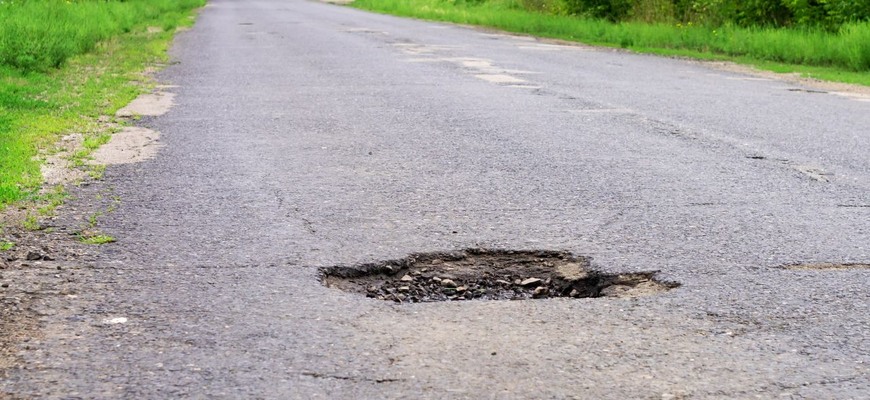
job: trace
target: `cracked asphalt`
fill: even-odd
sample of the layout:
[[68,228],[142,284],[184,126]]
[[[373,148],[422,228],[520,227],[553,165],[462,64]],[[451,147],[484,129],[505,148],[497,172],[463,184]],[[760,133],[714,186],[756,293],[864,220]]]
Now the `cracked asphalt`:
[[[101,218],[99,228],[119,241],[100,247],[97,256],[72,268],[80,279],[75,293],[41,298],[40,337],[21,347],[22,366],[0,383],[0,392],[15,398],[269,398],[472,398],[611,399],[746,398],[867,399],[870,392],[870,269],[790,270],[782,266],[801,263],[870,263],[870,104],[865,97],[830,92],[687,61],[543,41],[456,26],[401,19],[313,1],[212,0],[193,29],[179,35],[171,54],[175,63],[158,76],[175,96],[175,106],[164,116],[143,118],[138,125],[159,131],[164,146],[152,161],[108,167],[102,186],[121,199],[117,210]],[[413,252],[457,250],[470,247],[564,250],[593,258],[593,268],[611,273],[660,270],[659,278],[682,283],[678,289],[649,297],[395,304],[322,287],[317,268],[401,258]]]

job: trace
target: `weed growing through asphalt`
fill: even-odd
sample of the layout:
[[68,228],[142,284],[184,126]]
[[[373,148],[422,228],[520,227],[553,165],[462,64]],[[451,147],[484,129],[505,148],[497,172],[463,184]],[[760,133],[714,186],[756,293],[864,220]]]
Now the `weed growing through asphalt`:
[[93,179],[98,180],[102,179],[104,175],[106,167],[105,165],[89,165],[87,172],[89,177]]
[[22,228],[29,231],[37,231],[42,229],[42,227],[38,220],[37,216],[30,214],[28,214],[22,222]]
[[94,228],[97,226],[99,217],[100,217],[104,214],[101,212],[97,212],[88,216],[88,225],[90,228]]
[[[85,226],[76,233],[79,241],[86,244],[92,244],[97,245],[115,242],[116,240],[114,237],[104,234],[97,229],[99,223],[99,219],[105,215],[116,211],[119,206],[121,201],[120,196],[113,195],[107,199],[111,201],[105,211],[98,211],[88,215]],[[107,197],[110,192],[114,189],[109,188],[104,191],[95,195],[95,200],[101,200]]]
[[99,245],[116,242],[115,238],[111,236],[103,234],[96,234],[92,235],[83,235],[79,236],[79,241],[85,244]]
[[69,197],[63,185],[57,185],[48,192],[40,196],[35,199],[39,205],[37,208],[37,213],[41,216],[54,216],[56,208],[64,203],[64,201]]

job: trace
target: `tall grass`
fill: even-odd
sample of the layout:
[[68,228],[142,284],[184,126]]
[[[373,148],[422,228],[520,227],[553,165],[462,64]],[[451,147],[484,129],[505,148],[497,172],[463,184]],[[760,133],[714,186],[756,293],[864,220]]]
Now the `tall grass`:
[[[41,184],[39,152],[51,149],[60,136],[67,133],[99,134],[101,127],[96,121],[100,115],[111,114],[143,90],[142,86],[130,82],[142,79],[141,73],[148,64],[162,59],[176,26],[193,22],[189,17],[191,10],[204,4],[206,0],[77,0],[0,0],[0,210],[5,205],[31,196]],[[148,28],[161,27],[163,32]]]
[[168,14],[184,12],[202,4],[202,0],[138,0],[116,1],[82,0],[75,1],[57,0],[0,0],[0,64],[7,65],[26,71],[43,71],[61,66],[69,57],[91,51],[99,42],[120,34],[128,32],[136,26],[159,18],[168,25],[162,28],[172,29],[174,18],[165,18]]
[[632,22],[612,22],[566,15],[554,15],[527,11],[511,0],[473,3],[450,0],[356,0],[352,6],[364,9],[420,18],[494,27],[508,31],[629,48],[688,50],[693,52],[803,65],[833,67],[859,72],[870,72],[870,22],[856,22],[844,24],[838,32],[830,32],[820,28],[790,28],[744,27],[725,25],[718,27],[676,24]]

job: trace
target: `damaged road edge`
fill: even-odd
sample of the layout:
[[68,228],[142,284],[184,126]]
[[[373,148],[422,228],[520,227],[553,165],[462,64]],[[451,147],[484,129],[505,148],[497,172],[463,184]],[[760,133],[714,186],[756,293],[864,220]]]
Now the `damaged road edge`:
[[[120,132],[113,134],[109,142],[97,149],[92,155],[93,159],[92,164],[105,165],[114,165],[134,163],[145,161],[155,157],[163,145],[159,142],[160,132],[142,127],[129,126],[123,128]],[[156,88],[153,92],[140,95],[129,104],[116,112],[116,116],[122,118],[134,118],[138,116],[148,116],[153,117],[162,115],[168,112],[174,104],[175,94],[164,90],[173,87],[164,85]]]

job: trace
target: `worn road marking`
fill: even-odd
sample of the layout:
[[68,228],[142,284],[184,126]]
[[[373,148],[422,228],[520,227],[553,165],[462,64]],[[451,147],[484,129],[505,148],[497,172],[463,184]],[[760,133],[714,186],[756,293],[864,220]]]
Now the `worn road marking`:
[[629,109],[625,108],[605,108],[603,109],[577,109],[567,110],[568,112],[573,113],[581,114],[608,113],[634,113],[634,110]]
[[575,51],[588,51],[590,50],[583,47],[577,46],[560,45],[548,44],[543,44],[527,45],[519,44],[517,47],[522,50],[552,51],[574,50]]
[[870,95],[866,94],[834,91],[828,93],[839,96],[848,98],[852,100],[863,102],[870,102]]
[[772,79],[764,78],[744,77],[727,77],[724,79],[731,80],[752,81],[772,81]]
[[475,77],[492,83],[504,84],[509,83],[523,83],[527,81],[509,75],[501,74],[476,74]]
[[817,181],[824,182],[830,182],[830,177],[834,174],[824,171],[823,169],[816,167],[804,165],[795,165],[791,167],[807,176]]
[[470,68],[476,68],[481,69],[488,68],[492,68],[492,62],[487,60],[465,60],[459,62],[464,66]]
[[343,29],[342,32],[355,33],[373,34],[384,35],[389,35],[389,33],[385,31],[376,30],[365,28],[350,28],[348,29]]
[[465,57],[434,57],[430,58],[425,56],[433,56],[436,51],[447,49],[455,49],[457,46],[441,45],[427,45],[412,43],[393,43],[392,45],[408,55],[419,56],[404,60],[407,62],[449,62],[470,70],[469,72],[479,79],[492,83],[501,84],[521,84],[527,82],[510,74],[536,74],[537,72],[521,70],[513,70],[499,67],[495,65],[493,60],[483,58]]
[[402,61],[406,62],[410,62],[414,63],[418,62],[422,63],[423,62],[431,62],[429,63],[436,62],[442,62],[443,60],[435,58],[412,58],[403,60]]

